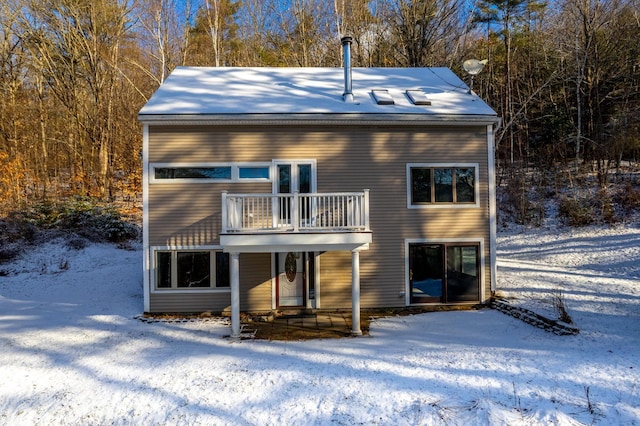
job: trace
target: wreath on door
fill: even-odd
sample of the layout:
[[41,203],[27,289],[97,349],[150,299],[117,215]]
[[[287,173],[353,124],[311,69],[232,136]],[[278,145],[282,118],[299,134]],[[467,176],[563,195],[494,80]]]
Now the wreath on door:
[[287,278],[289,282],[294,282],[297,272],[297,257],[295,253],[289,252],[285,259],[285,273]]

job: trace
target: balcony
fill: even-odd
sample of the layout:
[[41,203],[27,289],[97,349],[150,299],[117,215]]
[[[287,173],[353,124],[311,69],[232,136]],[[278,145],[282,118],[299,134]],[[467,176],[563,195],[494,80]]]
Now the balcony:
[[351,250],[368,245],[371,241],[371,232],[369,224],[369,189],[361,192],[341,193],[245,194],[222,194],[222,226],[220,240],[224,250],[229,252],[298,251]]

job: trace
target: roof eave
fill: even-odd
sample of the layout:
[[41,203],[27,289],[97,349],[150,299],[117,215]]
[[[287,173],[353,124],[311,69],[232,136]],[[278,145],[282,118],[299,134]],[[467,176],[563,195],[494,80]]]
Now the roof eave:
[[404,113],[370,114],[353,113],[343,114],[311,113],[301,114],[281,113],[279,114],[139,114],[138,118],[141,123],[157,126],[162,125],[254,125],[258,126],[273,125],[340,125],[445,125],[485,125],[496,124],[500,121],[497,115],[471,114],[412,114]]

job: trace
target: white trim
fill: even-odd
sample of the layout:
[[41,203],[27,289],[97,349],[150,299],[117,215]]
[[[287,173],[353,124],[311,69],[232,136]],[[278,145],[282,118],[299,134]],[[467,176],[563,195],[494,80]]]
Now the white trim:
[[367,250],[372,240],[372,232],[362,231],[364,232],[332,232],[322,233],[298,232],[250,234],[240,233],[220,234],[220,243],[223,247],[225,252],[260,253],[267,252],[332,251],[362,249]]
[[321,253],[313,250],[314,262],[314,283],[315,285],[314,289],[315,301],[315,309],[321,309],[320,296],[320,275],[321,277],[320,270],[320,265]]
[[[407,209],[440,209],[444,208],[448,209],[471,208],[480,208],[480,198],[479,189],[480,185],[479,176],[479,163],[406,163],[406,189]],[[474,168],[475,176],[474,193],[475,203],[444,203],[434,202],[426,204],[411,204],[411,168]]]
[[[188,162],[156,162],[148,164],[145,169],[148,173],[150,184],[195,183],[216,183],[259,182],[268,182],[272,181],[273,175],[272,162],[198,162],[194,163]],[[216,167],[225,168],[227,167],[231,169],[231,176],[229,179],[225,178],[185,178],[163,179],[155,179],[154,168],[214,168]],[[239,169],[244,167],[250,168],[263,167],[269,169],[269,178],[239,178]]]
[[272,295],[271,302],[271,309],[276,311],[277,307],[276,288],[277,286],[276,277],[278,266],[276,263],[276,252],[271,252],[271,297]]
[[149,247],[155,251],[223,251],[223,246],[219,245],[156,245]]
[[150,306],[151,254],[149,247],[149,177],[148,173],[149,137],[149,125],[145,123],[143,126],[143,153],[142,188],[142,198],[143,210],[142,214],[143,226],[143,308],[144,312],[150,312]]
[[[404,239],[405,277],[405,306],[412,306],[442,305],[444,303],[411,303],[411,295],[409,271],[410,271],[409,262],[409,244],[421,243],[430,244],[469,243],[474,243],[479,244],[480,260],[479,270],[480,278],[480,303],[484,302],[485,288],[485,259],[484,238],[418,238],[414,239]],[[444,304],[450,305],[476,303],[474,302],[449,302]]]
[[491,278],[490,287],[492,292],[496,292],[497,268],[497,257],[496,253],[497,247],[497,217],[496,194],[495,145],[495,139],[493,126],[488,124],[487,129],[488,163],[489,193],[489,216],[490,238],[489,242],[490,246],[490,267]]
[[307,309],[311,309],[313,308],[309,293],[310,289],[310,280],[309,276],[310,260],[310,253],[313,255],[313,252],[301,252],[303,253],[303,257],[304,279],[304,304]]
[[[204,245],[202,246],[151,246],[149,249],[150,254],[149,258],[151,267],[149,277],[150,277],[149,294],[168,294],[221,293],[230,293],[230,287],[220,287],[176,288],[168,288],[158,289],[156,286],[156,280],[157,266],[155,260],[155,252],[172,252],[172,276],[177,276],[177,266],[174,254],[181,251],[200,251],[214,253],[219,252],[223,253],[222,247],[218,245]],[[215,256],[211,256],[210,260],[212,275],[215,274],[217,266],[215,260]],[[213,279],[215,283],[215,278],[211,278]]]
[[352,251],[352,298],[352,328],[351,333],[354,335],[362,335],[360,320],[360,307],[361,303],[360,300],[360,251],[356,249]]

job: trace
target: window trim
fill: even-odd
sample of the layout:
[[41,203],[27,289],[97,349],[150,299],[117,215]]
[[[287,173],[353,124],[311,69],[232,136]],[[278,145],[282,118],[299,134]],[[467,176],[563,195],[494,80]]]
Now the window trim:
[[[454,208],[480,208],[479,173],[479,163],[406,163],[406,189],[407,209]],[[441,202],[437,202],[433,201],[429,203],[412,204],[412,185],[411,168],[426,168],[433,169],[437,168],[441,169],[448,168],[473,168],[475,181],[474,190],[475,203]]]
[[226,287],[195,287],[191,288],[185,287],[157,288],[158,276],[157,252],[171,252],[171,265],[172,277],[177,277],[177,263],[176,261],[178,252],[210,252],[211,278],[214,283],[217,278],[215,252],[223,252],[222,246],[182,246],[178,247],[172,246],[152,246],[150,249],[151,273],[152,281],[150,287],[151,293],[158,294],[176,294],[181,293],[185,294],[204,293],[230,293],[230,286]]
[[[149,182],[152,184],[165,183],[163,184],[186,183],[193,183],[246,182],[271,182],[273,177],[272,162],[237,162],[207,163],[155,162],[149,164]],[[187,178],[159,179],[155,177],[155,168],[214,168],[217,167],[231,167],[231,179],[221,178]],[[264,168],[268,170],[269,178],[240,178],[240,168]]]
[[[404,239],[404,246],[405,272],[405,306],[412,306],[447,305],[462,305],[469,304],[484,303],[485,299],[485,245],[484,238],[462,238],[458,239],[438,238],[430,238],[428,239],[418,238],[412,239]],[[458,302],[445,302],[447,303],[437,302],[411,303],[411,297],[410,268],[409,249],[409,244],[430,244],[455,245],[456,243],[463,244],[479,244],[479,301],[469,302],[470,301]]]

